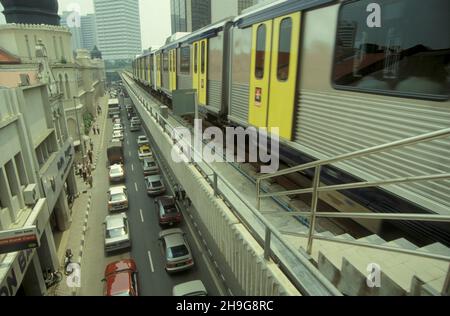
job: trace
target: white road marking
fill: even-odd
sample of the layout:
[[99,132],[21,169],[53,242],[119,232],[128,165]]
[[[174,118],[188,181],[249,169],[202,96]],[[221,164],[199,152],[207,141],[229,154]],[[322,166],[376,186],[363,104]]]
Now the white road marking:
[[127,139],[127,145],[129,145],[129,141]]
[[135,184],[135,189],[137,193],[138,191],[138,187],[136,182]]
[[131,151],[129,151],[129,157],[131,157]]
[[134,164],[133,165],[132,163],[131,168],[134,173]]
[[142,223],[144,223],[144,221],[143,212],[141,208],[140,211],[140,215]]
[[152,273],[154,272],[154,268],[152,258],[151,253],[152,252],[148,251],[148,256],[151,268]]

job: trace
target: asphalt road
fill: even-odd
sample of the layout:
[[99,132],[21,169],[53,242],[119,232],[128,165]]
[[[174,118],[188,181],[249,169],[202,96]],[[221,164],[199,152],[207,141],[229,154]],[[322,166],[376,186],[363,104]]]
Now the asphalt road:
[[[142,164],[138,157],[137,136],[145,134],[144,129],[140,132],[129,132],[129,122],[123,109],[122,114],[122,122],[125,128],[124,152],[125,156],[126,184],[128,191],[129,206],[128,215],[132,244],[131,252],[120,253],[110,257],[105,257],[103,249],[103,221],[107,213],[107,200],[106,193],[109,187],[106,168],[105,179],[99,179],[94,185],[93,205],[104,205],[103,209],[93,209],[89,223],[90,227],[87,235],[85,256],[88,267],[84,266],[84,278],[82,295],[101,295],[102,286],[101,281],[106,264],[118,260],[131,257],[135,260],[138,268],[139,287],[140,295],[147,296],[172,296],[172,288],[178,284],[194,280],[202,280],[208,291],[209,295],[217,296],[221,294],[219,278],[215,274],[211,264],[204,252],[197,236],[185,220],[179,226],[186,234],[195,262],[194,268],[177,274],[169,275],[165,270],[162,250],[158,238],[158,234],[162,229],[159,224],[153,198],[149,197],[146,192]],[[112,121],[108,119],[106,130],[106,138],[103,145],[107,146],[112,133]],[[106,163],[106,156],[99,161],[99,168],[103,168]]]

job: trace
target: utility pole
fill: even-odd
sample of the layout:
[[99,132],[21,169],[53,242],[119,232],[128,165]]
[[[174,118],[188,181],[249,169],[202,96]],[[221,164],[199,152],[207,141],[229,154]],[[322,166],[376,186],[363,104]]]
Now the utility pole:
[[76,101],[77,97],[75,96],[73,97],[75,110],[76,116],[77,126],[79,138],[81,150],[82,152],[82,156],[83,162],[84,164],[85,155],[85,151],[83,143],[83,138],[82,140],[81,134],[79,120],[78,116],[77,103]]

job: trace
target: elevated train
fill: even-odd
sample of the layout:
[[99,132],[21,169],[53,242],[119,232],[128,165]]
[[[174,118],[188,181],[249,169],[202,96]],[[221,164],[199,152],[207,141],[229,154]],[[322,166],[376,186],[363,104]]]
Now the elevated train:
[[[334,0],[280,0],[247,12],[238,17],[226,19],[184,36],[137,58],[133,63],[133,78],[152,92],[170,100],[175,89],[197,89],[200,109],[204,115],[229,125],[248,127],[279,128],[282,160],[291,166],[320,159],[327,158],[450,127],[450,2],[446,0],[384,0],[378,5],[371,0],[338,1]],[[450,140],[443,139],[366,158],[338,164],[324,169],[321,181],[328,184],[338,184],[358,180],[376,180],[450,172]],[[450,181],[437,181],[392,186],[382,188],[349,190],[320,197],[340,210],[353,211],[427,213],[450,215]],[[450,225],[401,221],[394,223],[414,235],[429,240],[450,244]],[[374,232],[382,228],[372,227]]]

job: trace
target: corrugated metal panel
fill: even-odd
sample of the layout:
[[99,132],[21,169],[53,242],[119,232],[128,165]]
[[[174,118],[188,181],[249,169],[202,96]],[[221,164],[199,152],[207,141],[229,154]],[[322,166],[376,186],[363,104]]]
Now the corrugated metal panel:
[[248,108],[249,88],[249,84],[232,84],[230,113],[230,116],[238,119],[245,122],[248,122]]
[[[298,104],[295,131],[295,141],[310,154],[318,158],[331,157],[442,129],[448,128],[450,120],[450,113],[448,103],[437,103],[433,106],[401,101],[378,102],[373,99],[348,94],[336,93],[319,93],[304,91],[298,99]],[[450,171],[450,139],[443,139],[430,142],[350,161],[336,166],[365,180],[383,179],[399,177],[438,174]],[[386,187],[386,189],[438,213],[449,214],[450,200],[450,181],[435,181]]]
[[216,108],[217,110],[221,110],[222,100],[222,82],[217,80],[208,80],[208,106],[210,106]]

